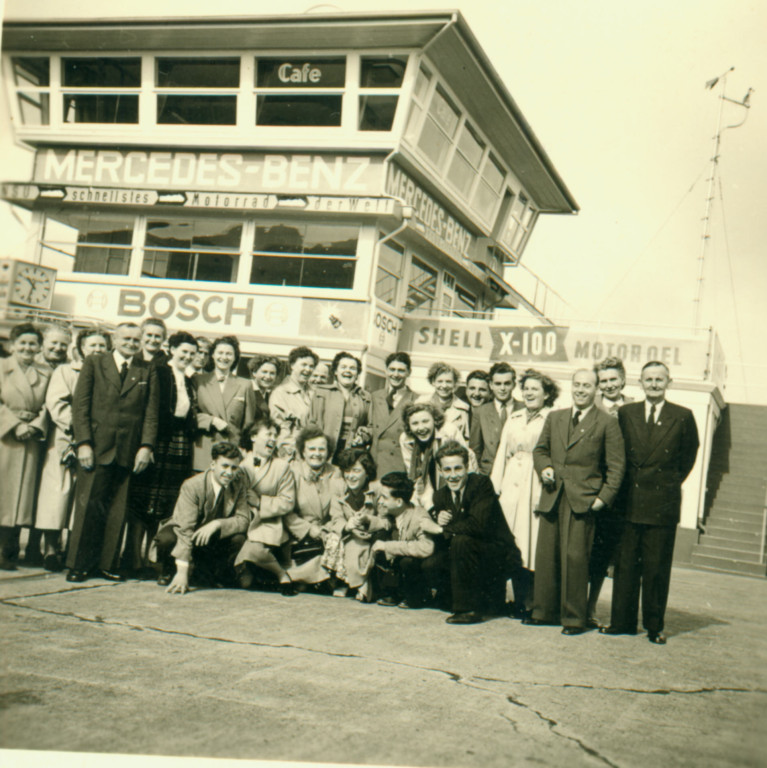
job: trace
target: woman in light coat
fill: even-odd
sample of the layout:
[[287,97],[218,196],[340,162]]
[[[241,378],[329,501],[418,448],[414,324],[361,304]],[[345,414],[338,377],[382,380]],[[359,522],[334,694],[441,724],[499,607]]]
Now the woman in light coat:
[[58,366],[52,373],[48,387],[45,402],[53,431],[44,460],[34,527],[43,531],[44,551],[43,567],[49,571],[60,571],[63,566],[61,551],[61,531],[67,529],[74,499],[74,486],[76,475],[76,451],[73,441],[72,418],[72,398],[83,360],[91,354],[105,352],[111,348],[108,332],[96,326],[80,330],[76,338],[72,362]]
[[201,433],[194,444],[193,468],[197,471],[205,470],[210,464],[210,451],[213,443],[224,440],[239,444],[243,435],[255,419],[255,398],[252,386],[249,380],[236,375],[240,354],[238,339],[232,336],[218,338],[212,345],[211,352],[214,368],[213,372],[194,375],[193,381],[197,395],[197,426]]
[[419,397],[419,401],[430,402],[444,414],[444,423],[448,430],[456,429],[460,434],[463,442],[468,443],[470,432],[470,405],[456,394],[456,390],[460,382],[460,374],[454,367],[442,362],[432,364],[428,371],[427,379],[434,389],[433,394]]
[[520,614],[532,607],[532,585],[538,528],[538,518],[535,514],[535,508],[541,494],[541,484],[533,465],[533,450],[537,443],[546,418],[559,393],[558,385],[540,372],[530,369],[521,376],[520,383],[525,407],[512,413],[506,420],[500,438],[499,445],[491,474],[491,480],[499,496],[500,503],[509,528],[522,555],[523,572],[515,575],[513,582],[515,597],[515,606]]
[[10,335],[12,355],[0,361],[0,476],[4,485],[0,497],[0,570],[16,570],[14,560],[18,555],[20,526],[31,527],[33,523],[39,472],[43,456],[48,426],[48,416],[45,407],[45,395],[50,375],[50,369],[34,361],[40,351],[43,338],[40,331],[29,322],[14,326]]

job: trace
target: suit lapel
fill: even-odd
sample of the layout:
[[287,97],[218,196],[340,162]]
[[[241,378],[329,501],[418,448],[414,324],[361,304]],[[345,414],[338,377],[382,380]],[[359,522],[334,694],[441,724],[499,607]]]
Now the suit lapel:
[[672,428],[676,420],[674,415],[669,407],[667,402],[661,411],[659,419],[654,427],[650,431],[648,458],[664,440]]
[[104,377],[120,392],[122,384],[120,378],[119,371],[113,356],[110,352],[101,357],[100,362]]
[[[596,422],[597,415],[596,417],[597,410],[595,406],[594,405],[573,430],[568,443],[568,449],[574,446],[586,434],[593,428]],[[572,419],[569,411],[568,413],[568,419]],[[567,426],[569,430],[569,421]]]
[[142,370],[147,364],[135,357],[130,361],[125,381],[122,383],[121,390],[121,395],[127,392],[140,381],[143,379]]
[[[219,383],[216,378],[215,373],[212,372],[208,374],[209,378],[206,387],[214,405],[215,416],[226,419],[226,408],[223,395]],[[226,386],[228,386],[228,379]]]
[[[28,410],[32,410],[34,399],[33,387],[25,372],[18,363],[14,359],[13,367],[10,371],[9,379],[17,390],[22,395],[22,399]],[[34,369],[38,379],[40,374]]]

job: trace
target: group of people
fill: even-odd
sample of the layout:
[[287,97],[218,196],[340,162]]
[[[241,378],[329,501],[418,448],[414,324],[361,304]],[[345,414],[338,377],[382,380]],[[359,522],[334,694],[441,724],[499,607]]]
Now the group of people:
[[629,404],[624,396],[625,370],[620,359],[610,358],[572,375],[572,408],[553,410],[560,387],[546,375],[530,368],[520,376],[504,361],[470,373],[462,385],[460,373],[447,363],[435,363],[427,373],[433,392],[419,396],[410,389],[411,360],[404,351],[388,355],[385,387],[370,393],[360,385],[361,360],[342,350],[326,365],[305,345],[291,350],[286,363],[273,356],[256,356],[241,365],[238,339],[228,335],[212,341],[181,331],[169,335],[163,321],[150,317],[140,325],[124,322],[115,329],[85,328],[73,340],[67,327],[21,324],[12,329],[9,357],[0,361],[0,466],[6,490],[0,499],[0,569],[14,569],[20,553],[20,529],[30,528],[23,561],[55,571],[67,568],[67,580],[154,578],[171,593],[185,594],[193,584],[275,590],[287,597],[305,589],[406,609],[434,605],[449,611],[448,623],[467,625],[510,610],[526,624],[561,624],[567,636],[595,627],[597,598],[609,567],[615,567],[611,623],[600,630],[611,635],[636,633],[641,584],[643,621],[651,641],[661,643],[681,487],[695,460],[699,440],[691,411],[664,400],[671,376],[663,362],[647,362],[640,375],[646,401]]

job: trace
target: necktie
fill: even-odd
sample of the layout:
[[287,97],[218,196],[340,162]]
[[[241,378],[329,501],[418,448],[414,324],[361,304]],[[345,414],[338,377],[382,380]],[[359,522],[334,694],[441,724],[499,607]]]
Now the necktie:
[[121,364],[120,375],[121,383],[125,383],[124,382],[127,376],[128,369],[128,365],[127,361],[123,361],[122,366]]
[[212,519],[218,519],[223,517],[224,511],[225,489],[221,488],[219,491],[218,496],[214,504],[212,512]]
[[260,457],[254,456],[253,459],[253,463],[254,467],[260,467],[262,462]]
[[386,400],[390,414],[394,409],[394,390],[390,390],[386,397]]
[[572,422],[574,428],[578,425],[581,415],[581,411],[579,410],[575,410]]
[[508,415],[507,411],[507,407],[506,404],[502,404],[500,410],[500,414],[501,424],[505,424]]
[[648,421],[648,427],[653,428],[656,422],[656,404],[652,403],[650,411]]
[[461,506],[461,494],[459,490],[458,492],[454,493],[454,502],[455,508],[456,510],[460,510]]

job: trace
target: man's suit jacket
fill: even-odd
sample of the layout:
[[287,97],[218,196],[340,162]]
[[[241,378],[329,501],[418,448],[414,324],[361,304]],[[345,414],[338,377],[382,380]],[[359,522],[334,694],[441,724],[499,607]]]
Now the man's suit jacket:
[[[188,479],[182,484],[172,517],[162,524],[158,533],[169,528],[174,530],[177,540],[172,552],[172,557],[189,562],[192,558],[192,535],[198,529],[216,518],[216,501],[212,477],[212,470],[207,470]],[[248,482],[246,476],[238,472],[228,487],[221,489],[220,493],[224,493],[223,507],[218,510],[222,525],[219,534],[220,538],[230,537],[236,534],[245,532],[250,521],[250,511],[246,497]]]
[[618,411],[618,420],[625,439],[627,463],[625,501],[626,519],[631,522],[646,524],[675,526],[680,520],[681,486],[694,465],[699,445],[698,432],[692,412],[687,408],[668,402],[664,403],[658,421],[654,427],[648,428],[645,418],[645,402],[627,404]]
[[[222,392],[214,372],[195,375],[193,380],[197,391],[197,426],[206,433],[212,433],[213,440],[228,440],[238,444],[241,436],[253,423],[255,416],[255,397],[250,380],[235,376],[228,376]],[[219,433],[212,428],[212,419],[215,417],[225,420],[229,425],[229,430],[225,433]]]
[[[480,472],[486,475],[490,475],[498,448],[504,423],[501,419],[494,400],[475,409],[472,416],[469,446],[474,452],[476,456]],[[512,399],[507,404],[507,408],[511,407],[507,412],[507,417],[513,412],[524,407],[524,403]]]
[[[333,440],[334,445],[338,444],[342,431],[346,401],[338,385],[334,383],[329,385],[321,385],[316,388],[311,401],[309,423],[317,426]],[[371,397],[370,393],[360,387],[355,387],[351,393],[349,401],[351,422],[348,442],[345,447],[349,448],[357,429],[361,426],[367,426],[369,419]]]
[[489,543],[508,543],[512,540],[498,498],[492,483],[487,475],[470,472],[461,494],[460,508],[456,508],[454,497],[449,488],[445,485],[434,492],[432,517],[435,521],[440,511],[448,511],[453,515],[452,520],[443,528],[448,536],[463,535]]
[[74,436],[76,445],[89,444],[93,447],[95,464],[114,464],[131,469],[140,446],[154,447],[157,440],[160,396],[156,369],[137,355],[132,358],[125,380],[121,385],[120,375],[111,352],[88,356],[84,361],[75,389],[72,408]]
[[424,508],[416,504],[403,511],[399,518],[393,520],[391,532],[391,540],[382,542],[384,551],[389,557],[404,556],[418,558],[427,558],[434,552],[434,543],[431,537],[421,530],[422,523],[431,521]]
[[279,546],[289,539],[283,520],[284,516],[294,511],[296,500],[296,487],[295,478],[289,463],[283,459],[274,457],[255,466],[253,452],[248,452],[241,463],[239,472],[246,476],[248,489],[246,496],[251,512],[251,519],[248,531],[248,540],[272,546]]
[[406,471],[400,446],[400,436],[404,430],[404,425],[402,419],[404,408],[416,400],[416,394],[405,386],[402,396],[391,412],[386,399],[387,391],[386,387],[371,394],[371,411],[370,422],[372,437],[371,453],[376,462],[379,478],[392,471]]
[[553,467],[555,475],[554,487],[543,486],[537,511],[549,512],[555,509],[561,493],[565,493],[573,512],[580,514],[586,513],[597,496],[608,506],[613,502],[620,488],[625,468],[625,456],[624,441],[617,420],[598,408],[592,407],[575,428],[571,429],[572,409],[561,409],[550,412],[545,422],[538,442],[533,451],[534,467],[539,476],[546,467]]

